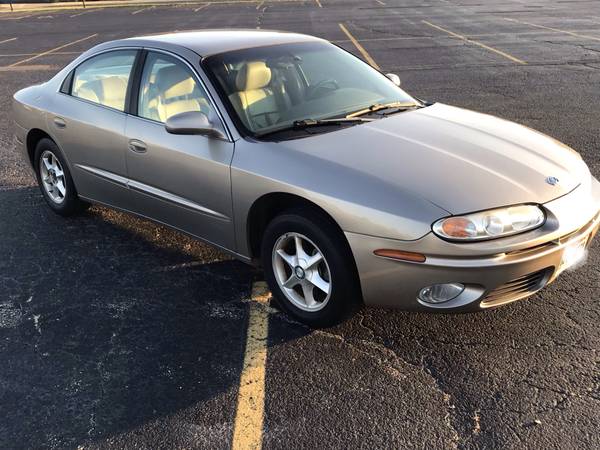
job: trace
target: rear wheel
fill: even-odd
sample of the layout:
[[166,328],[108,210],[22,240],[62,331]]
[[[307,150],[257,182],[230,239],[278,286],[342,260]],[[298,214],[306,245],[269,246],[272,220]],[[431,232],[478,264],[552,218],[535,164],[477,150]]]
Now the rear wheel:
[[308,209],[289,211],[277,217],[268,225],[263,238],[261,254],[266,279],[281,308],[295,318],[311,326],[324,327],[335,325],[351,315],[361,304],[360,290],[353,258],[347,243],[337,228],[325,217]]
[[34,156],[34,168],[40,189],[47,203],[53,211],[65,217],[84,210],[89,204],[79,199],[69,170],[65,159],[57,145],[51,139],[42,139],[37,144]]

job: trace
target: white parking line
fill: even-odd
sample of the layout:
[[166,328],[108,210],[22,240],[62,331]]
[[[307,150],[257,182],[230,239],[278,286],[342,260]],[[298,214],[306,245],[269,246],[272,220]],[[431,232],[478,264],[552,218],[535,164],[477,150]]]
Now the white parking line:
[[15,38],[11,38],[0,41],[0,45],[1,44],[13,41],[17,39],[17,37],[13,37]]
[[321,4],[320,0],[315,0],[315,1],[319,8],[323,8],[322,4]]
[[262,5],[264,4],[264,1],[262,1],[258,3],[256,7],[256,10],[259,10]]
[[144,11],[148,10],[152,10],[156,8],[156,6],[150,6],[152,7],[143,8],[135,11],[131,13],[131,15],[135,15]]
[[197,12],[205,8],[206,8],[212,4],[210,3],[206,3],[195,9],[194,8],[194,12]]
[[96,8],[98,9],[93,9],[82,12],[68,16],[72,18],[80,16],[87,14],[92,13],[103,10],[103,8]]
[[84,41],[98,36],[98,32],[88,36],[71,42],[67,43],[55,48],[46,51],[35,55],[29,58],[24,59],[9,65],[8,67],[14,67],[33,60],[46,55],[53,53],[64,48]]

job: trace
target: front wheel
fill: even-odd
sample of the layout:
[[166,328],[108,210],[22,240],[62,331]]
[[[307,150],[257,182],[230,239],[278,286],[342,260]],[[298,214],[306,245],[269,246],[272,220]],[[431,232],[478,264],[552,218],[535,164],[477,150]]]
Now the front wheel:
[[268,225],[263,238],[261,256],[266,279],[281,308],[291,316],[313,327],[325,327],[335,325],[351,315],[361,304],[360,289],[354,261],[348,245],[340,231],[325,217],[310,210],[294,210],[278,216]]

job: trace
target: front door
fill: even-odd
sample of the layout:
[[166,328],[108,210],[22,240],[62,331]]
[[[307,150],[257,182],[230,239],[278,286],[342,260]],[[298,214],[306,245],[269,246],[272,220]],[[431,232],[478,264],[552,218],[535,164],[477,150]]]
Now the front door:
[[126,132],[128,147],[126,154],[129,184],[132,193],[135,212],[170,225],[220,246],[230,249],[234,248],[230,169],[234,148],[234,142],[196,135],[175,135],[167,133],[164,124],[169,117],[183,112],[194,111],[204,112],[215,123],[221,123],[205,90],[191,69],[184,61],[161,52],[151,52],[147,54],[141,77],[136,114],[127,117]]

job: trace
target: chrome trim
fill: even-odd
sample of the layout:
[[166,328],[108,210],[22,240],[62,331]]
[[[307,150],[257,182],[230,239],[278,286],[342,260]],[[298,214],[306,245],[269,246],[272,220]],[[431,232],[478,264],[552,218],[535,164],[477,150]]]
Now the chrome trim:
[[205,207],[182,197],[154,187],[130,179],[101,169],[79,164],[75,164],[75,166],[87,172],[107,180],[128,188],[177,205],[211,216],[220,220],[230,221],[230,218],[218,212]]
[[76,167],[97,176],[109,181],[113,182],[124,187],[128,187],[129,179],[125,177],[115,174],[111,172],[96,168],[84,165],[79,164],[75,164],[75,168]]
[[222,220],[230,221],[229,217],[215,211],[202,206],[196,203],[171,193],[162,190],[133,180],[129,180],[128,185],[129,188],[136,191],[141,192],[168,202],[177,204],[184,207],[195,210],[204,214],[209,215]]

